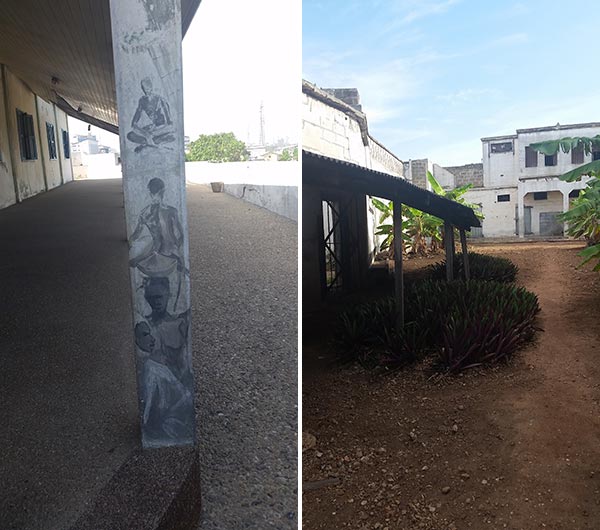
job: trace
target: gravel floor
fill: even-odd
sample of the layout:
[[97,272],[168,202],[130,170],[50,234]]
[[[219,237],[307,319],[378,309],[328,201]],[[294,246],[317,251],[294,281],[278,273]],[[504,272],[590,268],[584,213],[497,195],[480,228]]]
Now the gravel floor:
[[201,530],[266,529],[297,529],[297,223],[225,194],[214,194],[204,185],[188,186],[188,194],[193,304],[193,320],[199,437],[203,484],[203,518],[200,526]]
[[[127,263],[121,181],[114,180],[75,182],[0,212],[0,273],[0,363],[3,389],[0,393],[2,462],[0,466],[0,529],[46,530],[67,528],[139,444]],[[297,528],[297,223],[224,194],[212,194],[207,186],[193,185],[188,188],[193,310],[193,328],[204,511],[201,530]]]

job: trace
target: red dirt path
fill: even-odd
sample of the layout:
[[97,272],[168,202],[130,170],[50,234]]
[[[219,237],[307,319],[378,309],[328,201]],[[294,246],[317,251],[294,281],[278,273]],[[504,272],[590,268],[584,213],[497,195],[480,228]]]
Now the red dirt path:
[[[327,352],[320,345],[304,344],[303,431],[316,436],[316,446],[303,452],[303,482],[311,482],[334,476],[339,483],[303,493],[303,529],[359,529],[364,530],[443,529],[600,529],[600,277],[588,268],[577,271],[579,243],[538,243],[479,247],[478,251],[510,257],[520,267],[518,282],[537,294],[541,304],[540,326],[546,331],[538,333],[536,341],[517,354],[510,365],[466,373],[459,377],[430,378],[430,373],[417,366],[388,377],[375,376],[358,367],[342,368],[321,357]],[[428,260],[416,260],[409,267],[426,265]]]

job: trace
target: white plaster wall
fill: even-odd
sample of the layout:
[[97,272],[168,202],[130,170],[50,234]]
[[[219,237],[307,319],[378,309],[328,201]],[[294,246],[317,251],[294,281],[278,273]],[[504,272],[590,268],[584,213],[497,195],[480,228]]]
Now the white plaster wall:
[[[564,153],[559,150],[557,157],[557,166],[544,166],[544,155],[538,154],[538,167],[525,168],[525,147],[533,143],[550,140],[554,140],[566,137],[593,136],[600,134],[600,127],[583,127],[581,128],[563,129],[525,133],[519,133],[518,138],[519,150],[518,148],[520,172],[519,170],[519,177],[524,178],[535,177],[556,176],[561,175],[583,164],[571,164],[571,153]],[[591,162],[592,156],[584,154],[584,163]]]
[[16,203],[16,199],[12,169],[8,132],[7,119],[5,109],[6,109],[4,97],[4,82],[2,68],[0,68],[0,209]]
[[533,193],[525,195],[524,200],[524,205],[533,207],[531,216],[532,220],[532,230],[533,234],[540,234],[540,213],[545,212],[563,212],[563,196],[561,192],[557,191],[552,191],[548,193],[548,200],[534,200]]
[[[509,188],[493,188],[489,189],[479,188],[470,190],[464,195],[466,202],[476,204],[482,205],[482,212],[485,217],[481,222],[483,235],[485,237],[509,237],[515,235],[515,208],[517,204],[517,186]],[[510,194],[510,202],[497,202],[497,196],[501,194]]]
[[64,148],[62,138],[62,130],[66,131],[68,140],[70,143],[70,138],[67,115],[60,109],[56,108],[57,135],[58,135],[58,152],[61,162],[63,181],[64,183],[72,181],[74,178],[71,158],[65,158],[64,153]]
[[244,162],[214,163],[206,162],[186,162],[185,166],[186,180],[191,183],[206,184],[213,182],[223,182],[227,184],[258,184],[278,186],[298,186],[301,172],[299,161],[279,161],[275,162],[255,161],[246,161]]
[[303,93],[302,98],[302,138],[303,148],[312,152],[333,158],[350,162],[366,167],[370,167],[370,158],[368,154],[368,149],[364,146],[358,122],[348,116],[341,111],[333,108]]
[[295,186],[280,186],[253,184],[224,184],[224,191],[231,195],[293,220],[298,221],[298,188]]
[[[482,148],[483,174],[484,186],[489,188],[505,186],[516,186],[518,180],[519,172],[518,144],[517,139],[505,138],[495,140],[482,142]],[[499,143],[514,140],[514,151],[506,153],[491,153],[490,148],[490,143]]]
[[[444,189],[451,189],[455,188],[455,175],[445,169],[437,164],[433,164],[433,168],[432,173],[434,177],[438,182]],[[428,188],[430,187],[428,183]]]
[[[62,184],[60,163],[58,158],[60,145],[58,139],[60,135],[60,130],[56,124],[53,104],[47,102],[38,96],[36,96],[38,116],[37,126],[39,126],[40,140],[38,147],[38,156],[42,158],[45,170],[48,189],[52,189]],[[46,122],[54,126],[54,130],[57,152],[57,157],[54,159],[50,159],[48,141],[46,127]]]
[[[6,83],[8,91],[8,129],[12,139],[11,144],[11,156],[13,171],[16,177],[16,182],[18,190],[18,199],[22,200],[45,190],[41,152],[41,143],[36,125],[37,119],[35,96],[24,83],[23,83],[6,68]],[[16,119],[16,108],[33,116],[38,158],[34,160],[21,160]]]

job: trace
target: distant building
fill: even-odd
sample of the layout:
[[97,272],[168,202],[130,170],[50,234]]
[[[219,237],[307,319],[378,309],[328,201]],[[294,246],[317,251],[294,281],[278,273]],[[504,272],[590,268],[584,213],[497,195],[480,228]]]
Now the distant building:
[[404,164],[404,176],[414,184],[429,189],[426,177],[427,170],[431,171],[438,182],[447,190],[470,183],[474,186],[464,195],[467,202],[478,205],[484,217],[481,228],[472,229],[471,236],[499,237],[536,235],[541,236],[562,236],[565,231],[564,223],[560,222],[556,216],[568,210],[571,202],[587,184],[588,178],[584,177],[581,181],[569,183],[560,180],[559,176],[583,164],[600,159],[600,149],[587,155],[581,150],[547,156],[537,153],[528,146],[533,143],[566,137],[593,136],[600,134],[600,123],[592,122],[580,124],[518,129],[516,134],[482,138],[483,159],[481,163],[469,164],[463,166],[443,167],[424,159],[411,161]]

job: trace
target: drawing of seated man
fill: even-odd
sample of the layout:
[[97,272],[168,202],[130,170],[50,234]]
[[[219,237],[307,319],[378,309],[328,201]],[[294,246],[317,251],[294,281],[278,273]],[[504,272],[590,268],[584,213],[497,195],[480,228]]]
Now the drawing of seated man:
[[153,86],[150,78],[144,78],[141,82],[141,87],[144,94],[138,101],[138,105],[131,123],[132,130],[127,134],[127,138],[131,141],[139,145],[135,148],[135,152],[138,153],[147,147],[151,147],[155,148],[162,144],[175,141],[174,128],[172,121],[168,102],[162,97],[153,93]]
[[140,390],[142,405],[142,414],[143,436],[149,444],[167,441],[176,444],[182,444],[191,441],[193,437],[193,422],[195,422],[192,393],[177,378],[167,366],[165,358],[159,347],[149,324],[145,322],[139,322],[135,327],[135,340],[142,363],[140,374]]

